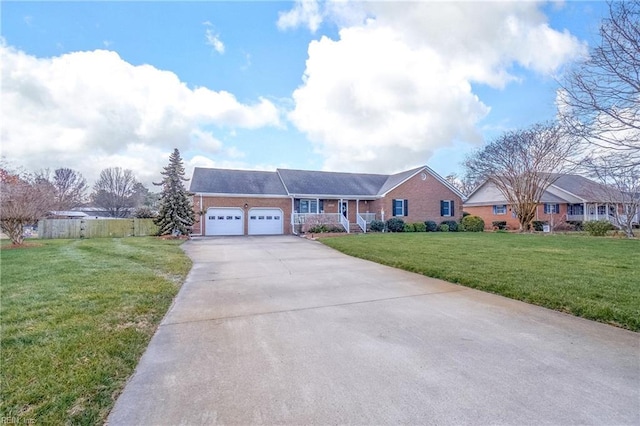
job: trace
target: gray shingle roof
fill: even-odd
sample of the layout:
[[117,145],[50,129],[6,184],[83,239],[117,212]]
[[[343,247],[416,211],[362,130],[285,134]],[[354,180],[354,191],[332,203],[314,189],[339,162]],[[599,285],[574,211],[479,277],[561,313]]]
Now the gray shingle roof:
[[287,193],[279,177],[277,172],[201,168],[195,168],[193,174],[190,185],[190,191],[196,193],[259,195],[265,195],[286,196]]
[[383,186],[378,190],[378,195],[382,195],[389,191],[409,178],[420,170],[424,169],[424,167],[420,167],[414,169],[388,176]]
[[557,180],[552,184],[555,186],[579,197],[587,201],[596,202],[609,200],[611,198],[612,190],[607,188],[603,185],[579,175],[563,174],[565,175],[557,175]]
[[289,193],[299,195],[332,195],[355,196],[376,196],[379,190],[389,177],[387,175],[348,173],[279,169],[277,169]]
[[305,196],[329,196],[351,198],[355,197],[366,198],[378,198],[413,176],[421,170],[427,170],[435,176],[435,172],[431,171],[427,166],[417,168],[392,175],[331,172],[284,169],[278,169],[274,172],[200,168],[195,168],[190,186],[190,191],[196,193],[244,195],[271,195],[284,196],[288,195]]

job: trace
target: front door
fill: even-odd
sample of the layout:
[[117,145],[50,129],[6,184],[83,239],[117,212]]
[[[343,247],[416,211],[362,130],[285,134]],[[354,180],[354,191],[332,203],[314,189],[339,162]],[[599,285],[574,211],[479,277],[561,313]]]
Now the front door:
[[344,217],[348,220],[348,201],[342,201],[341,204],[341,212]]

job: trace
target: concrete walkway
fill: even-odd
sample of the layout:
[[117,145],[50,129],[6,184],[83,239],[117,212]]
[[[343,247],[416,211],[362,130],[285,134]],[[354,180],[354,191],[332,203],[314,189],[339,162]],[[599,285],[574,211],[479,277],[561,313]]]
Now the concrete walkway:
[[605,425],[640,424],[640,334],[634,333],[342,255],[324,245],[292,236],[194,239],[183,246],[195,264],[170,311],[164,319],[109,418],[109,425],[308,424],[416,424]]

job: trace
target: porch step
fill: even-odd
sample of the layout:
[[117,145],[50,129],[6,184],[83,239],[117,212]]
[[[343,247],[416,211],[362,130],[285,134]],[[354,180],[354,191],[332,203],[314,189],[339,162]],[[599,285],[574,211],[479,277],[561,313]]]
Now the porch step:
[[360,227],[357,223],[350,223],[349,226],[349,232],[352,233],[362,233],[362,229]]

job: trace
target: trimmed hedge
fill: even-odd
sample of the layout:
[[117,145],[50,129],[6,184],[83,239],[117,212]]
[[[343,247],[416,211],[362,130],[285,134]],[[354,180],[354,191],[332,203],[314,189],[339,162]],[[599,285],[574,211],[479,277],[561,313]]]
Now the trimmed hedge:
[[498,230],[506,230],[507,228],[507,222],[505,221],[493,221],[492,224],[493,227]]
[[616,229],[609,221],[603,220],[598,220],[596,221],[590,221],[584,222],[583,226],[584,230],[592,236],[605,236],[608,231]]
[[485,224],[483,219],[477,216],[470,215],[465,217],[461,220],[461,224],[464,231],[469,232],[483,232]]
[[415,228],[415,232],[426,232],[426,227],[425,223],[421,222],[418,222],[413,224],[414,228]]
[[458,230],[458,223],[454,220],[445,220],[440,223],[440,225],[447,225],[448,227],[448,231],[453,232],[457,232]]
[[384,222],[380,220],[374,220],[370,222],[370,230],[374,232],[380,232],[384,231],[385,227],[385,222]]
[[387,219],[386,226],[390,233],[391,232],[403,232],[405,223],[402,219],[398,218],[392,218],[388,220]]
[[426,230],[426,232],[437,232],[438,230],[438,226],[436,222],[434,221],[428,220],[424,222],[424,223]]

